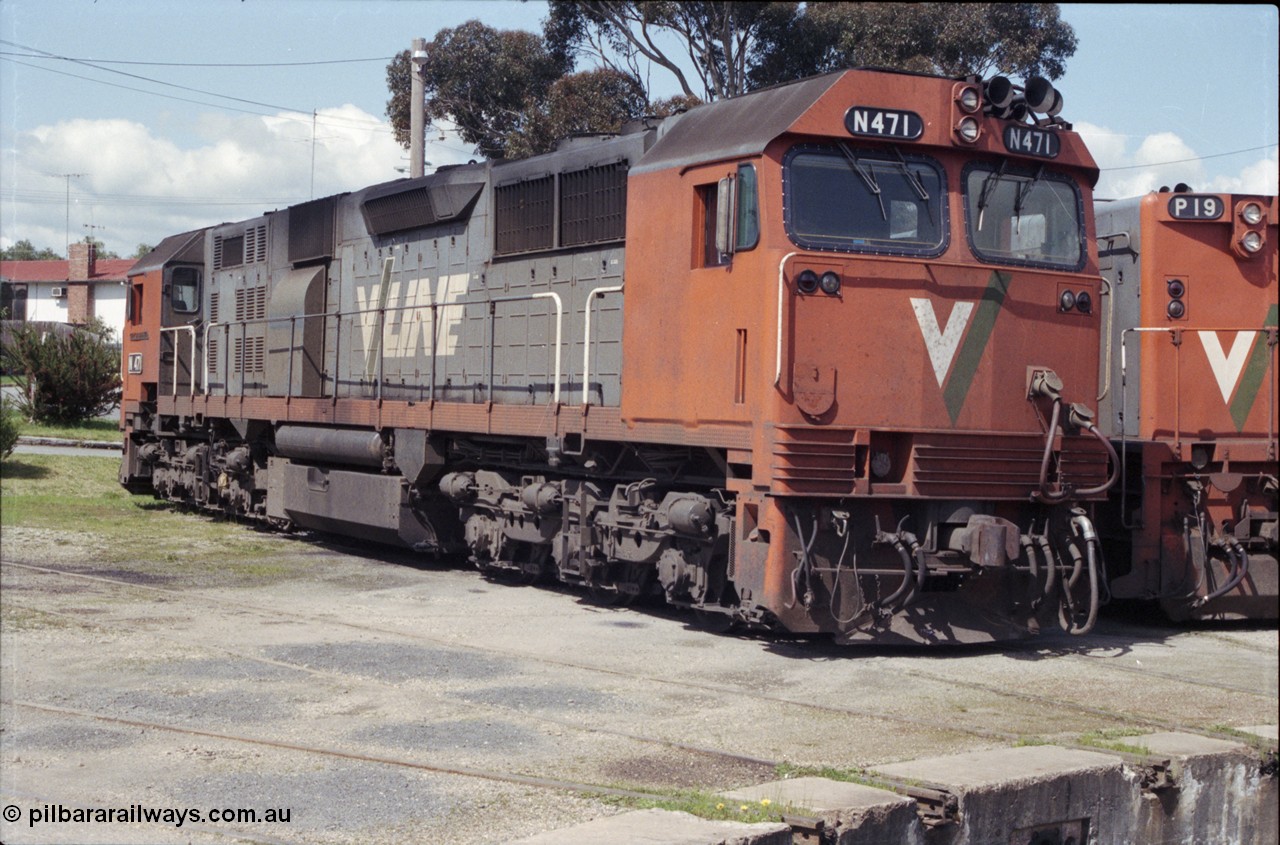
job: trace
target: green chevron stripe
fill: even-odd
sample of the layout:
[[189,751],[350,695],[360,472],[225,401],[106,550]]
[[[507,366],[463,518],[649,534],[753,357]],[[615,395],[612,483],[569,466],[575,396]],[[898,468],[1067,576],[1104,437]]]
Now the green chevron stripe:
[[[1264,330],[1257,337],[1234,397],[1229,407],[1229,411],[1238,432],[1242,431],[1262,385],[1268,368],[1270,353],[1267,344],[1267,334]],[[1280,305],[1272,304],[1264,321],[1263,327],[1277,327],[1280,313]]]
[[988,285],[976,310],[973,322],[957,354],[953,368],[944,390],[944,401],[954,427],[963,406],[982,357],[1007,294],[1010,275],[993,271]]

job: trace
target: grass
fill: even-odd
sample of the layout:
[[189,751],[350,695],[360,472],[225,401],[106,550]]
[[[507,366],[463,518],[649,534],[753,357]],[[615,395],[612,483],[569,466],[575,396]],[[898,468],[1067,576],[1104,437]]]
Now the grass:
[[291,541],[253,531],[249,527],[199,514],[170,509],[148,496],[131,495],[118,484],[119,460],[97,457],[14,454],[0,466],[0,525],[7,535],[13,529],[25,529],[5,542],[5,556],[10,557],[22,536],[37,537],[47,532],[49,545],[80,552],[84,561],[94,564],[136,562],[136,569],[220,579],[285,577],[292,568],[278,559]]
[[1150,755],[1150,749],[1145,746],[1123,742],[1124,738],[1144,735],[1151,732],[1147,730],[1134,728],[1118,728],[1116,729],[1101,729],[1087,732],[1079,736],[1078,742],[1080,745],[1138,755]]
[[104,442],[121,442],[122,438],[118,420],[113,418],[90,420],[74,426],[59,426],[26,422],[20,423],[20,436],[43,437]]
[[605,796],[603,801],[632,809],[658,809],[688,813],[705,819],[738,821],[748,823],[778,821],[784,812],[805,815],[809,812],[788,806],[784,807],[772,803],[768,798],[758,801],[744,801],[732,800],[716,794],[694,790],[673,790],[648,798],[635,798],[623,796]]

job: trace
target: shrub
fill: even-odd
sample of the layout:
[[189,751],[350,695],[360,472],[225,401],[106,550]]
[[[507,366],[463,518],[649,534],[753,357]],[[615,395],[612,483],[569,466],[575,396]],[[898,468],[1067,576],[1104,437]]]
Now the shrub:
[[62,334],[27,323],[14,329],[0,352],[8,370],[13,373],[19,393],[15,406],[29,421],[58,424],[73,424],[105,415],[118,403],[120,396],[120,363],[117,349],[110,341],[110,329],[97,319],[90,325]]
[[0,461],[7,459],[14,449],[17,443],[20,431],[19,422],[16,415],[10,408],[10,403],[0,399]]

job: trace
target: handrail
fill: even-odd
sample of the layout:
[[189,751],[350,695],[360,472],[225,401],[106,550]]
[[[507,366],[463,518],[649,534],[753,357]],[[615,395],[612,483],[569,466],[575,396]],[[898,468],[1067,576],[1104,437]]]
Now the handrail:
[[[492,307],[495,303],[538,299],[551,299],[555,302],[556,316],[553,394],[552,401],[555,405],[560,403],[560,379],[562,359],[561,349],[563,320],[563,304],[559,294],[552,292],[540,292],[492,298],[484,301],[490,304],[490,323],[492,324],[494,313]],[[489,348],[489,368],[488,389],[490,402],[492,400],[493,378],[492,368],[496,346],[491,328]]]
[[785,263],[799,253],[793,251],[784,256],[779,264],[778,275],[777,315],[776,338],[776,356],[774,385],[780,387],[782,368],[783,334],[783,309],[785,282],[784,275]]
[[[188,332],[190,336],[190,347],[191,351],[190,366],[190,395],[194,396],[196,392],[196,335],[194,326],[188,325],[184,326],[160,327],[160,333],[169,332]],[[178,346],[175,338],[174,351],[174,356],[170,395],[177,396]]]
[[596,297],[602,297],[606,294],[623,291],[624,285],[599,286],[588,292],[585,308],[583,372],[582,405],[590,405],[589,391],[591,323],[592,303]]
[[[437,356],[436,328],[438,320],[437,311],[442,308],[457,307],[539,299],[554,300],[556,316],[553,391],[552,403],[560,403],[561,389],[563,322],[564,312],[563,301],[557,292],[537,292],[537,293],[513,295],[472,302],[432,303],[358,309],[351,311],[324,312],[206,323],[204,330],[204,345],[207,350],[211,333],[216,329],[226,329],[228,338],[231,328],[239,326],[243,329],[251,325],[290,321],[292,327],[296,327],[296,321],[317,318],[335,318],[340,332],[341,320],[377,313],[383,326],[378,338],[379,399],[381,394],[382,361],[386,342],[385,313],[427,309],[431,310],[432,358],[432,398],[434,398],[435,380],[435,360]],[[206,354],[203,372],[205,393],[209,384],[209,362]],[[171,330],[185,329],[191,331],[194,357],[195,332],[193,327],[175,327]],[[495,347],[491,338],[489,354],[491,369]],[[596,289],[588,295],[610,292],[608,290]],[[492,377],[488,388],[492,394]]]

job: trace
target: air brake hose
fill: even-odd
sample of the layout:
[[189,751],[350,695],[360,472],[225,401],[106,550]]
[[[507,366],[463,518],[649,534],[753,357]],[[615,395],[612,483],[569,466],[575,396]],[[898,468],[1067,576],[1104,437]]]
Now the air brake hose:
[[[1230,558],[1232,565],[1231,571],[1222,585],[1210,593],[1194,602],[1192,607],[1199,608],[1235,589],[1243,580],[1248,571],[1248,558],[1246,550],[1233,538],[1222,538],[1215,540],[1213,544],[1223,549]],[[1210,565],[1206,559],[1206,566]]]
[[[1085,541],[1090,583],[1090,600],[1088,617],[1083,625],[1077,626],[1073,622],[1067,633],[1074,635],[1082,635],[1091,631],[1096,623],[1100,601],[1098,569],[1098,538],[1090,520],[1082,514],[1078,514],[1071,519],[1072,527]],[[1063,591],[1069,595],[1069,588]],[[1070,583],[1074,583],[1074,577]]]
[[1047,571],[1043,597],[1047,598],[1051,596],[1057,583],[1057,563],[1053,555],[1047,535],[1048,530],[1048,523],[1045,527],[1046,534],[1034,535],[1035,542],[1040,549],[1046,564]]
[[905,595],[907,591],[914,583],[911,557],[907,548],[897,536],[881,534],[877,539],[881,542],[892,544],[902,560],[904,572],[903,580],[896,591],[884,600],[874,603],[875,607],[879,608],[891,606]]
[[1077,490],[1076,495],[1082,497],[1097,495],[1109,490],[1118,481],[1120,470],[1120,460],[1114,448],[1108,439],[1097,429],[1096,425],[1091,424],[1085,429],[1105,446],[1110,458],[1112,470],[1109,478],[1103,484],[1093,488]]
[[1050,423],[1046,435],[1046,441],[1041,463],[1039,477],[1039,490],[1034,496],[1047,503],[1059,503],[1066,500],[1068,496],[1063,492],[1051,492],[1048,488],[1048,471],[1055,434],[1058,428],[1061,409],[1061,398],[1055,397],[1053,401],[1053,407]]
[[915,536],[909,533],[903,533],[901,538],[910,548],[910,553],[916,567],[915,576],[909,593],[902,603],[902,610],[910,606],[922,591],[927,574],[927,566],[925,561],[923,549]]

